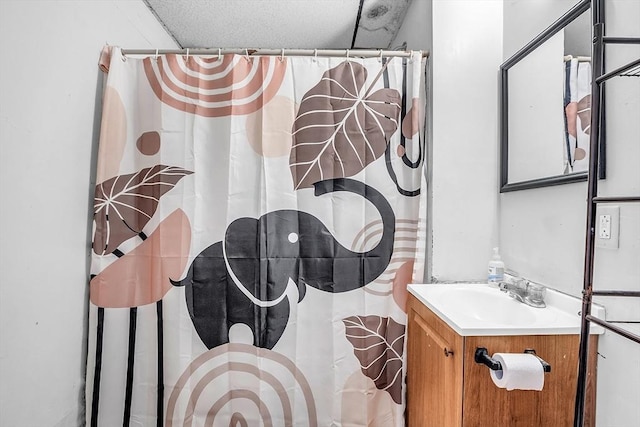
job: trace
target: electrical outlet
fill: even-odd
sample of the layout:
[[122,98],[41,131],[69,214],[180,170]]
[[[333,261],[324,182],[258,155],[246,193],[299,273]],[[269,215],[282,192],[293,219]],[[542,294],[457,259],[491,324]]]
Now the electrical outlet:
[[607,214],[600,214],[599,217],[599,233],[598,235],[600,239],[611,239],[611,215]]
[[596,247],[610,249],[617,249],[619,246],[619,223],[620,219],[619,212],[619,206],[612,206],[602,205],[598,207],[597,214],[597,232]]

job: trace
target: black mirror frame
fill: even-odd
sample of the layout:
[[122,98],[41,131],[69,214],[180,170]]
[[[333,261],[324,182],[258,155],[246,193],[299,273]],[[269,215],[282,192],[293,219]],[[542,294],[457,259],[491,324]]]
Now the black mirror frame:
[[[587,181],[588,171],[569,174],[546,177],[512,183],[508,183],[508,70],[515,65],[542,44],[581,15],[591,8],[591,0],[582,0],[503,63],[500,67],[500,193],[550,186],[576,182]],[[599,179],[605,179],[605,148],[604,139],[602,137],[599,156]],[[596,22],[596,18],[602,20],[603,7],[601,5],[601,0],[597,0],[597,10],[592,10],[592,22]],[[604,121],[601,116],[601,132],[604,136]]]

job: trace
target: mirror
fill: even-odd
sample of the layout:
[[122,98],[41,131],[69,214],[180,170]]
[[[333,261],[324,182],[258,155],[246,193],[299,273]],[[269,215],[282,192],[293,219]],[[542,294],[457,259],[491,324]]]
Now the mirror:
[[592,46],[590,0],[582,0],[565,14],[501,65],[501,192],[555,185],[586,180],[589,160],[591,77],[590,55]]

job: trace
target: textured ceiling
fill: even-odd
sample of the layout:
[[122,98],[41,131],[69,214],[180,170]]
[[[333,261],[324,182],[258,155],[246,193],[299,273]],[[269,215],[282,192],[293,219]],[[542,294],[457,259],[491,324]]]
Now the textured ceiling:
[[401,24],[411,0],[143,0],[182,47],[263,48],[305,48],[310,49],[389,48]]

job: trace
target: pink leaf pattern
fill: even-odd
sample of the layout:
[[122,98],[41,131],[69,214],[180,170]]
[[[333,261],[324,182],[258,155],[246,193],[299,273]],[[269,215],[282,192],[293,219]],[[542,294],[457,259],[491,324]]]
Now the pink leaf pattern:
[[401,109],[401,95],[397,90],[384,88],[369,94],[375,81],[366,89],[367,70],[360,64],[350,61],[346,61],[325,72],[319,83],[306,93],[302,100],[293,128],[293,144],[290,156],[290,167],[296,189],[312,187],[314,183],[324,179],[352,176],[363,170],[366,166],[380,157],[385,151],[391,136],[398,128]]
[[160,300],[173,287],[170,280],[181,276],[188,261],[191,239],[191,230],[189,221],[185,213],[181,209],[177,209],[160,223],[150,236],[136,247],[105,268],[90,281],[90,298],[92,303],[100,307],[118,308],[143,306]]
[[192,172],[178,167],[159,165],[149,168],[145,168],[134,174],[120,175],[98,184],[95,189],[94,210],[95,232],[93,242],[93,249],[96,254],[102,255],[113,252],[121,243],[140,233],[144,227],[155,213],[161,196],[174,187],[179,180]]
[[403,351],[405,332],[405,326],[396,322],[391,317],[369,316],[351,316],[343,319],[346,337],[353,346],[355,355],[360,363],[363,374],[372,379],[378,389],[387,391],[398,405],[402,402],[402,379]]

